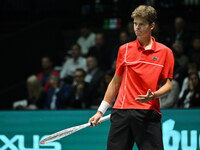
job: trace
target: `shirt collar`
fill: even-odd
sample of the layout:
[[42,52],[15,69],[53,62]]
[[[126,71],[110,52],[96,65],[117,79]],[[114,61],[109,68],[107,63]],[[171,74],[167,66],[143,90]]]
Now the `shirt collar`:
[[[153,43],[151,49],[147,49],[150,50],[151,50],[155,51],[156,49],[156,44],[155,39],[156,38],[152,37]],[[141,45],[138,39],[139,38],[136,39],[137,49],[145,50],[144,49],[142,45]]]

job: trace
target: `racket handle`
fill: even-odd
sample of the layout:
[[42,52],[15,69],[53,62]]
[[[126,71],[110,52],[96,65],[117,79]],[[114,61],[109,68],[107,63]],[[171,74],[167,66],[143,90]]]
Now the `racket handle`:
[[103,117],[98,121],[102,122],[107,120],[110,119],[110,114],[108,115]]
[[[107,120],[110,119],[111,114],[110,116],[110,114],[101,118],[100,119],[99,121],[102,122]],[[90,122],[90,126],[93,126],[93,122]]]

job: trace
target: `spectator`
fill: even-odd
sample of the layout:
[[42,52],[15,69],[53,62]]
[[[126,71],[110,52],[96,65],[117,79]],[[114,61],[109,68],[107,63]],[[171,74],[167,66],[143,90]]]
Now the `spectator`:
[[95,39],[95,46],[91,47],[89,50],[88,56],[92,56],[96,58],[98,62],[99,68],[104,71],[108,69],[110,66],[110,59],[109,61],[110,55],[110,51],[109,47],[105,44],[104,34],[102,33],[97,33]]
[[[192,73],[193,72],[198,72],[199,78],[200,76],[200,71],[198,71],[198,65],[194,63],[190,63],[189,65],[188,63],[187,73],[188,75]],[[188,84],[189,86],[188,81],[188,76],[186,76],[183,81],[181,91],[179,95],[179,99],[180,98],[182,97],[185,90],[188,89]]]
[[119,39],[120,37],[119,41],[120,39],[119,44],[118,46],[120,46],[128,42],[130,42],[130,38],[128,33],[126,32],[128,31],[122,31],[121,30],[120,35]]
[[174,56],[179,65],[183,67],[187,67],[187,66],[189,62],[189,58],[185,55],[184,50],[183,43],[181,41],[177,41],[173,43],[172,47],[173,53],[174,51]]
[[193,72],[189,74],[188,87],[184,92],[182,96],[182,98],[181,96],[178,102],[178,106],[180,107],[187,108],[200,108],[200,80],[197,72]]
[[165,30],[161,30],[161,27],[159,23],[157,23],[152,31],[152,34],[153,36],[156,40],[157,41],[169,47],[172,46],[170,44],[172,43],[169,42],[170,38],[166,36]]
[[184,36],[183,38],[183,36],[185,23],[184,19],[181,17],[176,17],[175,20],[174,24],[175,26],[175,32],[174,41],[183,41]]
[[[111,70],[107,70],[104,75],[103,80],[101,82],[99,90],[98,88],[100,95],[98,101],[99,105],[104,97],[106,90],[114,75],[115,71]],[[115,99],[110,106],[111,109],[112,107],[115,102]]]
[[53,64],[51,58],[47,56],[43,56],[41,60],[42,72],[41,71],[38,75],[38,78],[41,84],[45,91],[46,92],[48,91],[49,87],[48,78],[49,80],[50,75],[54,75],[59,76],[59,72],[55,71],[53,68]]
[[96,58],[91,56],[90,55],[87,59],[87,71],[88,69],[85,79],[85,81],[89,83],[89,94],[91,101],[91,105],[99,105],[98,100],[98,98],[100,94],[98,92],[98,88],[100,85],[101,81],[103,78],[103,72],[98,68],[98,64]]
[[171,43],[173,43],[177,41],[182,41],[184,42],[184,46],[187,50],[190,42],[190,40],[189,42],[190,38],[189,35],[185,29],[185,22],[183,18],[181,17],[176,17],[174,23],[174,30],[176,30],[172,32],[171,39]]
[[190,49],[190,52],[189,50],[188,54],[190,58],[190,62],[191,61],[195,63],[199,66],[200,66],[200,35],[196,35],[193,39],[192,45],[192,49]]
[[160,29],[159,24],[156,24],[153,30],[152,29],[152,34],[155,39],[156,40],[160,42],[159,39],[160,41]]
[[40,83],[36,75],[32,75],[28,77],[26,82],[27,86],[27,97],[25,101],[26,102],[21,102],[25,100],[23,100],[15,102],[15,109],[22,110],[30,110],[43,109],[44,107],[44,105],[46,97],[46,93]]
[[173,78],[174,79],[178,82],[180,88],[181,86],[182,88],[183,81],[184,79],[187,75],[187,69],[179,64],[177,59],[175,59],[174,69]]
[[44,104],[46,96],[46,93],[40,83],[37,77],[38,76],[33,75],[31,76],[27,79],[28,98],[28,107],[32,109],[42,109],[44,108]]
[[130,42],[130,38],[128,32],[126,31],[121,31],[120,34],[119,38],[119,42],[115,45],[111,52],[111,56],[110,61],[113,62],[116,58],[117,60],[117,56],[118,52],[120,46],[128,42]]
[[136,36],[133,29],[133,22],[131,21],[127,23],[127,31],[129,38],[130,36],[130,41],[134,41],[136,38]]
[[85,56],[88,54],[89,48],[90,48],[95,45],[95,33],[91,32],[91,31],[88,25],[87,24],[83,24],[85,25],[82,25],[80,29],[81,35],[78,39],[77,42],[79,44],[81,48],[81,53],[84,57]]
[[89,108],[90,104],[89,94],[88,89],[89,85],[88,83],[84,81],[86,73],[85,72],[83,69],[78,69],[80,68],[76,69],[75,74],[75,83],[73,85],[71,95],[71,99],[70,106],[73,108],[77,108],[79,109],[83,108],[81,109]]
[[69,106],[70,101],[70,97],[71,87],[70,85],[65,83],[61,81],[59,77],[55,75],[51,75],[49,79],[50,89],[48,90],[47,97],[45,104],[45,109],[55,110],[58,109],[64,109],[68,106]]
[[176,80],[172,80],[172,89],[169,94],[162,97],[160,97],[160,108],[162,109],[175,108],[177,104],[178,98],[178,97],[180,90],[178,82]]
[[86,72],[86,60],[85,58],[81,56],[81,47],[77,44],[73,44],[72,47],[71,51],[72,57],[73,58],[68,58],[66,62],[64,63],[61,71],[60,74],[61,79],[65,80],[66,79],[71,77],[71,79],[74,75],[74,73],[77,68],[81,68],[85,70]]
[[116,69],[116,64],[117,60],[115,59],[112,64],[111,67],[111,69],[114,73]]

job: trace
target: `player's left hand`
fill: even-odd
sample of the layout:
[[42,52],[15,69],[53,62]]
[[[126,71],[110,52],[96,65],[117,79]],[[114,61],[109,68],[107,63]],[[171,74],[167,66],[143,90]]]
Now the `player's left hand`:
[[138,95],[139,98],[134,99],[138,102],[142,103],[146,103],[151,100],[155,98],[155,94],[153,91],[152,93],[150,89],[148,90],[146,95]]

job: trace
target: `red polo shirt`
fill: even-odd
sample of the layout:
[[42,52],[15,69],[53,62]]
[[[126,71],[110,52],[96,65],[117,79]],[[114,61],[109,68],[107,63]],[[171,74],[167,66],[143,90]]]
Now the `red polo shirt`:
[[120,76],[123,75],[122,82],[119,91],[118,96],[114,105],[113,108],[120,109],[144,109],[155,110],[160,113],[160,109],[159,98],[157,98],[146,103],[140,103],[134,100],[140,95],[146,95],[148,89],[151,89],[151,91],[157,91],[162,80],[166,78],[173,78],[174,57],[172,52],[169,48],[162,44],[155,41],[154,37],[153,39],[152,49],[145,50],[141,44],[139,43],[138,39],[132,42],[122,45],[119,49],[116,68],[116,74]]

